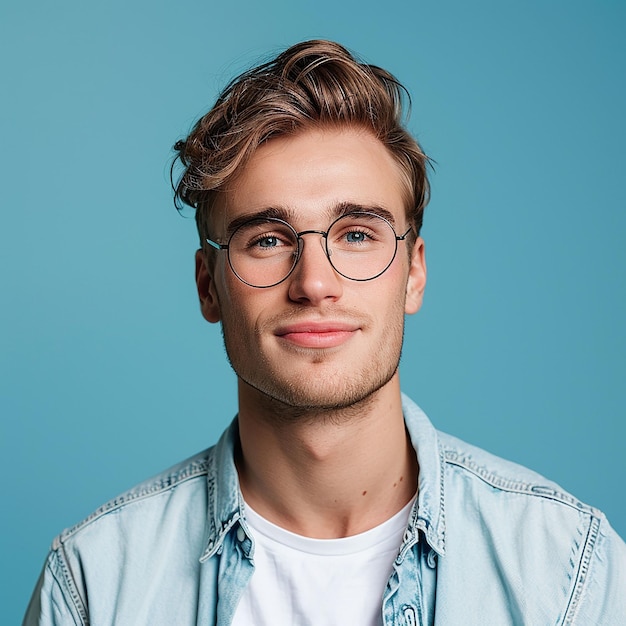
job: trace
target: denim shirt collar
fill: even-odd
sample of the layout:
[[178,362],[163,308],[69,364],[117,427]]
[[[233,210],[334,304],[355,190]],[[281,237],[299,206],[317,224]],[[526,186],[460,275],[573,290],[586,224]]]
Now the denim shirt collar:
[[[243,518],[243,498],[240,490],[234,455],[239,438],[238,418],[236,417],[222,435],[215,447],[207,472],[208,507],[207,514],[207,537],[204,551],[199,561],[203,562],[221,550],[224,539],[231,529],[237,524],[241,525]],[[245,533],[246,528],[242,525]]]
[[[436,431],[423,411],[403,393],[402,402],[405,424],[419,463],[418,498],[411,512],[398,558],[402,560],[407,551],[419,540],[420,530],[430,547],[443,557],[445,551],[445,527],[443,477],[443,454]],[[238,440],[238,421],[236,417],[219,440],[211,457],[207,475],[208,504],[207,517],[207,534],[204,551],[200,559],[202,563],[221,550],[225,537],[235,525],[241,527],[246,535],[251,538],[245,522],[243,502],[234,459],[234,453]],[[253,541],[244,543],[251,547],[247,557],[251,557]]]
[[422,531],[429,546],[442,557],[445,553],[445,518],[444,495],[444,458],[437,432],[424,412],[406,395],[402,393],[402,402],[405,424],[414,449],[416,451],[419,468],[417,501],[411,513],[401,552],[408,548],[407,543],[415,543],[418,539],[418,531]]

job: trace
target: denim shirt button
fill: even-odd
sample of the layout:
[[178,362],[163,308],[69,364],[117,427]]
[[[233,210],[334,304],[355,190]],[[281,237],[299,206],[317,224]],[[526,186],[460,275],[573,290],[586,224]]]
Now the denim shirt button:
[[239,542],[243,542],[245,540],[246,536],[245,532],[241,526],[239,526],[236,533],[237,539]]
[[428,552],[427,559],[427,563],[430,568],[434,569],[436,566],[436,553],[434,549],[432,549]]

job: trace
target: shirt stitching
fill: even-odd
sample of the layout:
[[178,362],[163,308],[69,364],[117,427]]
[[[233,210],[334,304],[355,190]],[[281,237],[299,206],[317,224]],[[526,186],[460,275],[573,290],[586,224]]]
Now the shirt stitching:
[[587,580],[587,576],[591,559],[599,533],[600,521],[597,517],[593,517],[589,526],[582,556],[579,560],[579,565],[574,589],[571,595],[569,603],[565,613],[565,617],[563,622],[564,626],[573,624],[579,609],[582,592]]
[[560,490],[549,484],[541,485],[509,478],[494,472],[486,466],[478,464],[471,457],[459,455],[456,451],[446,450],[445,454],[447,464],[456,466],[469,472],[486,483],[500,490],[553,500],[591,515],[597,516],[599,512],[592,507],[583,503],[566,492]]
[[103,505],[82,521],[66,530],[56,539],[52,549],[58,549],[66,540],[88,524],[105,515],[130,503],[154,496],[166,491],[170,490],[187,481],[207,474],[209,462],[207,458],[199,460],[194,460],[186,466],[175,472],[158,478],[152,482],[148,482],[113,499]]

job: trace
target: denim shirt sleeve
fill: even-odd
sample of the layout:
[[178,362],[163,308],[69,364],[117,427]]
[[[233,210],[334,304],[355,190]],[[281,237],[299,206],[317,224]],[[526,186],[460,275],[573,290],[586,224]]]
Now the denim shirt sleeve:
[[35,588],[23,622],[23,626],[82,626],[88,623],[84,607],[77,606],[71,601],[72,593],[67,584],[63,570],[64,565],[60,560],[58,551],[53,550],[49,556]]
[[[430,547],[437,553],[436,582],[432,585],[421,584],[422,596],[415,601],[403,596],[389,624],[422,623],[437,626],[449,624],[515,626],[523,624],[553,624],[561,626],[626,626],[626,546],[600,511],[583,503],[550,481],[530,470],[495,456],[434,429],[419,408],[404,396],[405,420],[420,462],[419,518],[417,523]],[[401,612],[410,605],[416,607],[414,622],[402,618]],[[411,572],[400,571],[404,576],[398,589],[414,578],[415,566]],[[434,607],[425,613],[419,607]]]
[[229,624],[232,608],[250,576],[251,544],[241,532],[238,484],[233,456],[233,443],[237,425],[235,421],[215,446],[184,461],[107,502],[83,521],[64,531],[55,539],[27,609],[22,626],[102,626],[109,623],[118,626],[166,626],[175,625],[213,626],[217,623]]
[[594,624],[610,626],[617,626],[626,624],[626,545],[611,527],[606,518],[601,518],[597,536],[587,571],[583,573],[578,606],[570,607],[571,620],[564,623],[583,626]]

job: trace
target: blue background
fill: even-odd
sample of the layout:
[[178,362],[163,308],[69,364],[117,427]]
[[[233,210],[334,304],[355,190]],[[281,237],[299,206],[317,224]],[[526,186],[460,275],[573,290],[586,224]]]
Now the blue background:
[[226,362],[218,327],[206,324],[199,314],[193,283],[194,221],[181,218],[173,208],[167,176],[173,142],[184,136],[231,76],[297,40],[319,37],[335,39],[399,76],[414,96],[410,127],[437,164],[424,231],[430,272],[424,310],[408,321],[402,368],[403,385],[441,429],[538,470],[606,512],[619,533],[626,535],[623,387],[626,378],[625,285],[626,190],[625,4],[621,2],[538,1],[316,2],[107,1],[4,2],[0,14],[0,59],[2,74],[0,237],[1,309],[0,389],[2,497],[3,624],[19,622],[53,536],[122,490],[212,443],[236,411],[235,380]]

